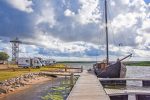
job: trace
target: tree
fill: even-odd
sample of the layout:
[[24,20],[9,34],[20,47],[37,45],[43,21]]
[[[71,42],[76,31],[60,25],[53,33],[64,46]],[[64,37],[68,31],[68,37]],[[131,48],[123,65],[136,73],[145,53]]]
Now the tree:
[[0,52],[0,59],[1,61],[5,61],[8,60],[9,56],[8,54],[4,52]]

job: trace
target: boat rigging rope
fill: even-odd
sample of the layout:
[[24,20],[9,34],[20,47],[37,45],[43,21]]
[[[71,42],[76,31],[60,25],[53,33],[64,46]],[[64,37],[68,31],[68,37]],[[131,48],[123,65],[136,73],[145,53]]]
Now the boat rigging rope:
[[[122,29],[120,29],[115,25],[111,22],[114,20],[114,19],[116,15],[115,16],[113,12],[116,12],[112,9],[112,5],[109,3],[112,1],[108,0],[107,1],[107,8],[108,26],[109,46],[112,46],[113,48],[117,47],[119,49],[116,51],[111,51],[115,54],[113,55],[123,56],[130,53],[131,52],[126,51],[123,49],[121,48],[124,47],[124,48],[128,47],[129,43],[128,38],[125,33],[125,32],[122,31]],[[99,40],[100,44],[100,48],[104,46],[105,46],[105,40],[106,42],[105,37],[106,39],[104,23],[105,23],[105,0],[101,0],[100,3],[101,19],[100,24],[101,22],[100,26],[101,24],[100,29],[100,40],[99,38],[100,42]],[[117,29],[115,33],[114,30],[114,29]],[[105,50],[104,48],[103,50]]]
[[[119,48],[119,52],[123,51],[121,52],[123,52],[128,54],[132,52],[129,51],[128,53],[127,51],[125,52],[122,50],[122,47],[128,47],[130,45],[128,39],[129,37],[124,33],[126,32],[120,31],[119,33],[115,33],[114,31],[115,27],[112,22],[114,19],[115,18],[113,12],[115,12],[111,9],[110,0],[106,0],[108,1],[108,6],[107,4],[108,8],[108,19],[110,20],[109,23],[109,36],[113,36],[109,39],[111,39],[112,45],[117,46]],[[119,30],[121,30],[120,28]],[[118,55],[120,55],[119,53]]]

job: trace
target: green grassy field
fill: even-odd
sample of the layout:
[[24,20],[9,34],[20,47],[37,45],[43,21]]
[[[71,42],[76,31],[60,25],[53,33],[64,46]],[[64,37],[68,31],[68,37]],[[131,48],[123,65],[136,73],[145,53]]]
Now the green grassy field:
[[131,61],[133,62],[125,62],[126,65],[131,66],[150,66],[150,61],[133,61],[135,62]]
[[[122,62],[126,65],[131,66],[150,66],[150,61],[131,61],[127,62]],[[59,63],[65,63],[63,64],[68,63],[82,63],[80,64],[87,63],[96,63],[96,61],[62,61]]]
[[44,70],[47,71],[45,70],[50,71],[57,71],[55,70],[59,69],[54,67],[58,67],[62,68],[60,67],[65,67],[65,65],[63,64],[54,64],[56,65],[47,66],[39,68],[29,68],[23,69],[25,68],[17,69],[10,68],[7,70],[0,70],[0,81],[1,81],[15,77],[28,73],[33,72],[39,72]]

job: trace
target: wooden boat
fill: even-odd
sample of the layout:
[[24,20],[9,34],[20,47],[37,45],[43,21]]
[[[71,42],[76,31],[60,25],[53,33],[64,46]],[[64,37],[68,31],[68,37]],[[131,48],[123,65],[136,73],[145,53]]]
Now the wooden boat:
[[126,69],[125,65],[124,65],[120,62],[128,57],[130,57],[132,54],[129,55],[120,60],[118,59],[115,63],[111,64],[109,62],[109,54],[108,50],[109,52],[108,43],[108,33],[107,18],[107,0],[105,0],[105,22],[106,38],[106,52],[107,50],[106,55],[107,57],[106,62],[98,63],[94,64],[93,68],[94,68],[95,73],[98,77],[105,78],[121,78],[125,77],[126,73]]
[[114,63],[108,65],[105,63],[104,62],[95,64],[93,65],[94,71],[97,76],[97,77],[106,78],[124,78],[126,74],[126,66],[120,62],[127,58],[133,55],[131,54],[127,56],[120,60],[118,59],[119,60]]

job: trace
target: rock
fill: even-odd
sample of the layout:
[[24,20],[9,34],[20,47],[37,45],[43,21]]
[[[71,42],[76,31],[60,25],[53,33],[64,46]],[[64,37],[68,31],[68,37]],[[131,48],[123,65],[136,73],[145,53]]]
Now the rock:
[[38,73],[30,73],[19,76],[20,77],[13,78],[3,81],[0,82],[0,94],[10,92],[8,91],[12,92],[10,91],[15,91],[15,88],[18,88],[25,85],[29,84],[31,79],[32,79],[36,80],[34,79],[39,80],[39,77],[42,76],[46,77],[46,75],[45,75],[41,72]]
[[0,93],[7,93],[7,90],[0,88]]
[[24,79],[24,81],[29,82],[29,80],[28,79]]
[[0,93],[8,93],[9,89],[9,87],[7,86],[2,86],[4,87],[0,87]]
[[2,95],[6,93],[1,93],[0,91],[0,95]]
[[10,88],[9,91],[12,92],[16,90],[14,88]]
[[21,87],[20,84],[18,84],[14,87],[18,88]]
[[7,80],[5,83],[5,86],[10,86],[9,82]]
[[27,82],[23,81],[22,82],[21,80],[20,85],[25,86],[23,85],[27,85]]

